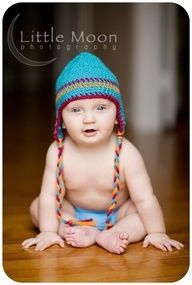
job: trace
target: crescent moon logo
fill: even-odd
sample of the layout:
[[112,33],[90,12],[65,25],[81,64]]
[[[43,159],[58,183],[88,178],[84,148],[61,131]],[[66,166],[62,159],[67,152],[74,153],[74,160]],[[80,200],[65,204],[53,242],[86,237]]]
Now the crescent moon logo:
[[16,58],[22,63],[26,65],[33,66],[44,66],[49,64],[56,60],[56,58],[54,58],[50,60],[44,61],[40,61],[32,60],[22,55],[18,50],[14,42],[13,35],[14,26],[17,19],[20,15],[19,13],[12,21],[8,29],[7,38],[7,42],[10,50],[14,56]]

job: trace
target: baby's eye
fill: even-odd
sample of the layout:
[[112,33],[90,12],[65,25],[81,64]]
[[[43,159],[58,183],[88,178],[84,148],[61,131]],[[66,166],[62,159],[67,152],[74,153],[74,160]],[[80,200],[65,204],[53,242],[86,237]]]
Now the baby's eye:
[[74,109],[73,107],[71,111],[75,113],[80,112],[82,110],[80,108],[74,107]]
[[101,111],[106,109],[106,106],[101,105],[100,107],[99,105],[96,109]]

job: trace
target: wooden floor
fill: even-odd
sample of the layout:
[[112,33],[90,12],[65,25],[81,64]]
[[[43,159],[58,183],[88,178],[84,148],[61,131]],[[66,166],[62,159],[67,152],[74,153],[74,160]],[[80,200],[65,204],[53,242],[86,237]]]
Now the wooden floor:
[[22,129],[16,128],[9,132],[8,126],[5,130],[4,155],[4,195],[3,199],[4,205],[4,235],[3,264],[6,274],[15,281],[36,282],[54,282],[58,281],[87,282],[103,282],[122,281],[155,282],[176,281],[182,278],[187,272],[189,263],[189,249],[188,224],[189,216],[188,169],[188,155],[187,136],[181,132],[158,135],[129,136],[130,140],[135,143],[143,155],[156,193],[164,211],[167,229],[171,237],[184,243],[185,247],[181,251],[163,252],[152,247],[142,249],[142,242],[135,244],[131,244],[123,255],[112,254],[95,245],[84,249],[79,249],[68,246],[62,249],[55,245],[43,252],[35,252],[33,248],[25,250],[20,246],[23,240],[36,234],[36,230],[32,225],[28,211],[28,207],[32,199],[38,194],[43,170],[46,149],[49,143],[46,139],[38,141],[39,134],[35,133],[32,126],[28,136],[20,136]]

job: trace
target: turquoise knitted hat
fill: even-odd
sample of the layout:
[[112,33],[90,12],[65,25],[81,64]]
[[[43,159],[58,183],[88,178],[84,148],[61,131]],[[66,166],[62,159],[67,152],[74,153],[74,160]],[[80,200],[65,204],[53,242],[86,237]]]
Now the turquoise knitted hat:
[[56,141],[63,139],[64,134],[62,126],[62,111],[66,106],[70,102],[81,99],[94,98],[102,98],[107,99],[111,101],[116,105],[117,113],[118,129],[121,134],[123,134],[125,129],[125,117],[123,104],[120,92],[119,87],[118,81],[116,77],[105,65],[98,57],[90,53],[86,52],[82,52],[73,58],[64,68],[58,78],[56,82],[56,120],[54,132],[54,137]]

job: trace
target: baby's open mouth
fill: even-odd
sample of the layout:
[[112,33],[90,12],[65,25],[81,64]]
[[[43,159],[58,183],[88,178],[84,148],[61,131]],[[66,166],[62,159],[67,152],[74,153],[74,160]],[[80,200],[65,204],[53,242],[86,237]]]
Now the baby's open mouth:
[[82,132],[87,136],[94,136],[96,134],[97,130],[91,128],[90,129],[86,129]]
[[86,129],[85,132],[87,133],[91,133],[97,131],[94,129]]

